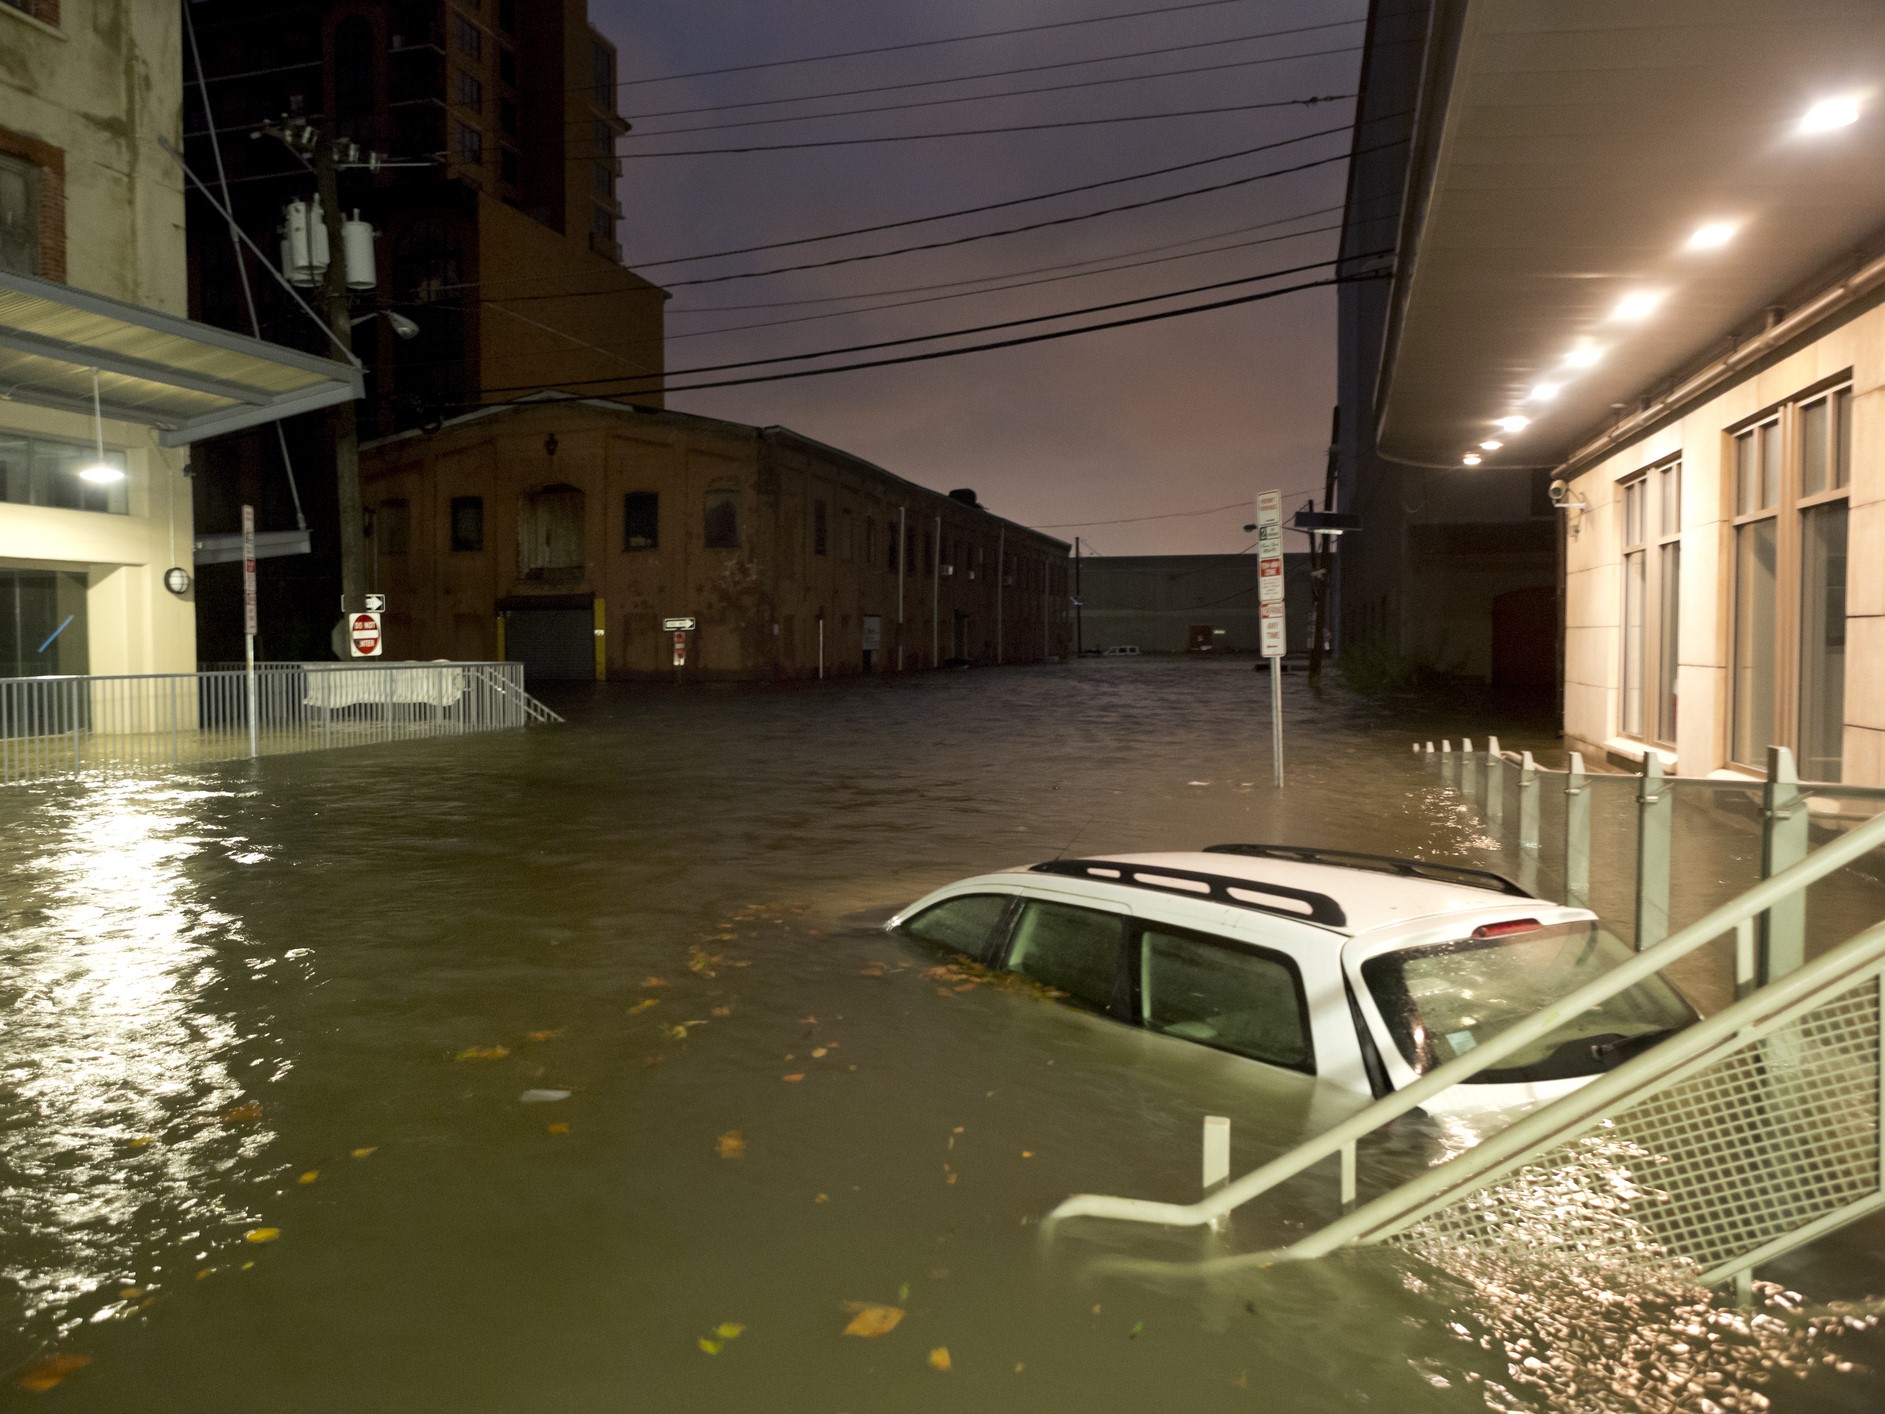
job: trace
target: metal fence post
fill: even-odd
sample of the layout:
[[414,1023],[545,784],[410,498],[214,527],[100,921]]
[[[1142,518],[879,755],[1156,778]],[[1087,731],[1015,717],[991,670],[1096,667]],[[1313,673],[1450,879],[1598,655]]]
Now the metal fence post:
[[1478,772],[1470,738],[1464,738],[1461,744],[1460,771],[1460,792],[1464,800],[1470,805],[1478,792]]
[[1588,902],[1590,882],[1590,795],[1581,752],[1572,752],[1569,756],[1565,792],[1565,845],[1564,868],[1566,903],[1582,906]]
[[1488,738],[1486,780],[1485,819],[1496,840],[1502,828],[1505,765],[1498,738],[1494,736]]
[[[1769,878],[1807,856],[1809,817],[1806,798],[1800,787],[1791,749],[1775,746],[1768,750],[1768,778],[1763,791],[1763,833],[1761,877]],[[1761,916],[1759,957],[1760,965],[1759,984],[1763,985],[1803,965],[1806,897],[1802,890],[1779,902]]]
[[1448,739],[1441,742],[1440,768],[1442,783],[1450,789],[1456,785],[1455,759],[1451,741]]
[[1634,944],[1640,951],[1664,940],[1668,935],[1673,792],[1665,780],[1661,758],[1651,749],[1644,755],[1644,769],[1637,793],[1638,819],[1636,935]]
[[1521,850],[1536,851],[1539,846],[1539,784],[1538,773],[1531,752],[1522,753],[1519,778],[1520,804],[1519,842]]

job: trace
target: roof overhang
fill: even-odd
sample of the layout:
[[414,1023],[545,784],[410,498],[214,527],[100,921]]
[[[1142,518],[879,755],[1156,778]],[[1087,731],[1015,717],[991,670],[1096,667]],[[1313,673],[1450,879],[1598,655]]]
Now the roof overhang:
[[45,280],[0,272],[0,399],[92,415],[94,369],[98,377],[99,410],[105,418],[152,426],[163,446],[175,446],[359,398],[364,392],[359,368]]
[[[1412,184],[1377,399],[1379,453],[1396,462],[1455,467],[1485,439],[1505,444],[1482,454],[1486,468],[1558,465],[1589,438],[1691,369],[1718,358],[1761,326],[1765,311],[1851,273],[1885,236],[1885,191],[1877,161],[1885,119],[1885,5],[1841,0],[1663,0],[1644,6],[1605,0],[1436,0],[1459,37],[1451,64],[1429,64],[1416,144],[1431,154]],[[1864,100],[1858,123],[1814,135],[1799,120],[1820,99],[1852,95]],[[1733,237],[1714,249],[1689,249],[1690,235],[1712,221],[1731,225]],[[1619,303],[1639,292],[1656,300],[1644,318],[1618,318]],[[1516,435],[1495,429],[1500,417],[1531,419]],[[1548,401],[1531,396],[1540,383],[1560,385]],[[1566,362],[1580,348],[1596,358],[1582,367]]]

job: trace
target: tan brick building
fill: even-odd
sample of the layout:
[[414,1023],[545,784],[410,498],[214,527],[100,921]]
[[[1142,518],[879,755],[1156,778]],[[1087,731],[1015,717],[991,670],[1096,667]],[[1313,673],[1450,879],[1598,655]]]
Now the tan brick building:
[[388,595],[387,652],[400,658],[517,658],[538,678],[674,679],[674,633],[663,620],[693,618],[680,677],[730,680],[909,671],[958,660],[981,664],[1038,662],[1070,652],[1067,544],[990,514],[966,492],[939,494],[782,427],[763,428],[600,400],[550,399],[470,412],[432,434],[408,432],[368,444],[362,458],[375,588]]

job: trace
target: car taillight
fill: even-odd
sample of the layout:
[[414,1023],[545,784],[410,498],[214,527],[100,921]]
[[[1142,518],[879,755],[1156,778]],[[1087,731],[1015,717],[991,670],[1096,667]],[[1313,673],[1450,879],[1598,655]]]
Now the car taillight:
[[1475,929],[1471,935],[1474,940],[1493,939],[1536,930],[1544,926],[1536,919],[1516,919],[1484,925]]

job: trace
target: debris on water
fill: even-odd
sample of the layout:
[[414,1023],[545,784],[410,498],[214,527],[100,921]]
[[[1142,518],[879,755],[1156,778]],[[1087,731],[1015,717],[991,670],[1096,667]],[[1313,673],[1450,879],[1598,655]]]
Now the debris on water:
[[716,1326],[710,1336],[700,1337],[696,1344],[705,1354],[716,1355],[725,1347],[726,1343],[738,1337],[746,1328],[743,1324],[735,1322],[723,1322]]
[[852,1318],[843,1329],[842,1335],[864,1338],[875,1338],[887,1334],[901,1322],[906,1313],[904,1309],[893,1305],[852,1301],[844,1303],[843,1309],[852,1313]]
[[370,1156],[377,1151],[377,1146],[363,1146],[351,1149],[351,1157],[358,1159],[364,1159]]
[[245,1241],[254,1244],[263,1244],[276,1241],[281,1235],[281,1229],[274,1227],[258,1227],[244,1232],[243,1237]]
[[627,1014],[636,1015],[658,1005],[660,998],[644,998],[627,1009]]
[[550,1030],[534,1030],[527,1033],[527,1039],[533,1042],[546,1042],[560,1039],[564,1033],[561,1028]]
[[225,1112],[221,1117],[221,1122],[228,1124],[247,1123],[257,1121],[262,1117],[263,1109],[259,1101],[250,1101]]
[[931,1367],[939,1371],[948,1371],[952,1369],[952,1360],[947,1346],[941,1346],[930,1350],[928,1357],[928,1362]]
[[313,1169],[301,1173],[297,1179],[297,1183],[303,1185],[310,1185],[319,1180],[319,1169]]
[[61,1352],[41,1356],[26,1367],[15,1380],[19,1387],[32,1392],[49,1391],[71,1375],[91,1363],[91,1357],[72,1353]]
[[519,1102],[526,1105],[558,1102],[569,1098],[572,1092],[563,1089],[534,1088],[523,1091],[519,1097]]
[[[490,1061],[501,1060],[510,1054],[509,1048],[501,1044],[482,1047],[469,1047],[459,1051],[452,1057],[456,1061]],[[259,1105],[257,1109],[259,1115]]]
[[566,1122],[554,1122],[546,1126],[547,1132],[554,1135],[564,1135],[570,1133],[572,1127]]
[[781,1076],[782,1080],[787,1083],[795,1083],[802,1082],[805,1078],[805,1073],[791,1073]]
[[742,1133],[737,1130],[731,1130],[719,1136],[716,1142],[716,1149],[719,1156],[724,1159],[738,1159],[744,1157],[746,1146]]

